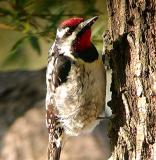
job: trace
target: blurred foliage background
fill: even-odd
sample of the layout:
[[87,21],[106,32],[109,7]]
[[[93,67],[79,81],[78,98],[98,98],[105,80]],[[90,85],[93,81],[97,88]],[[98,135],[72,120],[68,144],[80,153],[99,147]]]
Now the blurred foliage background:
[[58,25],[61,21],[70,17],[83,17],[86,19],[91,17],[97,15],[99,16],[99,20],[94,24],[92,31],[92,36],[93,42],[101,53],[102,49],[102,35],[107,25],[107,16],[106,5],[105,0],[70,0],[66,1],[58,0],[0,0],[0,63],[0,70],[2,71],[20,69],[38,69],[46,66],[47,62],[47,58],[48,50],[55,37],[56,29]]
[[[0,71],[4,71],[0,73],[0,135],[0,159],[5,160],[45,160],[47,149],[48,138],[47,137],[47,130],[45,126],[45,96],[46,92],[45,79],[45,69],[47,62],[48,51],[50,46],[54,40],[57,26],[62,20],[73,17],[83,17],[86,19],[98,15],[99,17],[98,21],[93,25],[92,34],[93,43],[95,44],[99,52],[102,52],[103,43],[102,35],[107,25],[107,13],[105,0],[65,0],[67,1],[59,0],[0,0]],[[62,152],[62,160],[67,160],[71,159],[78,160],[82,159],[99,160],[109,159],[110,150],[109,140],[107,134],[107,122],[102,122],[91,135],[82,135],[78,137],[72,137],[69,139]],[[6,72],[5,71],[16,70],[14,72]],[[29,70],[27,71],[17,71],[19,70]],[[37,70],[43,68],[43,70]]]

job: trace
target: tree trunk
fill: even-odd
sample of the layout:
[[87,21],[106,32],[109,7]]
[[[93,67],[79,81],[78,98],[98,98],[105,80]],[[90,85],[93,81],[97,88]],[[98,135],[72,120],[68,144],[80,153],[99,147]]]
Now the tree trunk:
[[111,106],[113,113],[117,116],[112,121],[112,127],[110,133],[109,133],[113,150],[110,160],[148,160],[156,160],[156,0],[107,0],[109,23],[109,30],[104,36],[104,52],[110,56],[110,64],[113,72],[111,89],[112,93],[112,99],[109,105]]

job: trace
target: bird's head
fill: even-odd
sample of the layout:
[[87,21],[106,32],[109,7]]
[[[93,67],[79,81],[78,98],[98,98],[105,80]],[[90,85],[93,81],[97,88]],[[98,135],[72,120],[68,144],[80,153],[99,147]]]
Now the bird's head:
[[56,38],[62,45],[63,46],[72,47],[69,49],[75,52],[80,52],[90,47],[91,45],[91,27],[98,18],[97,16],[94,17],[87,20],[85,20],[82,18],[71,18],[66,20],[62,22],[57,30],[57,33]]

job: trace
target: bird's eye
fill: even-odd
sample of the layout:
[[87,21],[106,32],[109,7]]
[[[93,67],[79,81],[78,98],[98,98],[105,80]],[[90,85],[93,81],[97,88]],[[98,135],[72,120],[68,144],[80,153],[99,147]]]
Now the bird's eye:
[[66,32],[66,36],[70,36],[72,34],[72,30],[70,29]]
[[66,35],[66,36],[70,36],[73,32],[75,28],[76,27],[72,28],[74,27],[71,27],[67,30]]
[[72,33],[73,32],[69,31],[66,33],[66,36],[70,36]]

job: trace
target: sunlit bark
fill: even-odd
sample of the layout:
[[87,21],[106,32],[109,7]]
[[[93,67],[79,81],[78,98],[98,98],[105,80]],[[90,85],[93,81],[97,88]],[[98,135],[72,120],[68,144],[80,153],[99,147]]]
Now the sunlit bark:
[[154,0],[107,0],[109,21],[109,31],[104,36],[104,47],[105,51],[110,57],[111,67],[113,71],[113,80],[111,89],[112,91],[112,101],[110,102],[113,112],[117,116],[112,121],[112,128],[110,134],[113,152],[109,160],[139,160],[143,159],[152,160],[156,159],[156,36],[156,4]]

